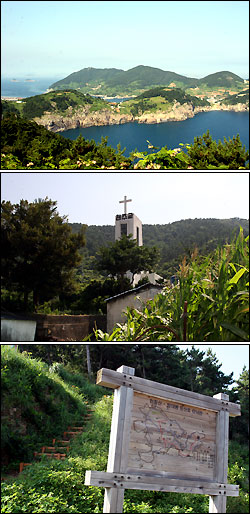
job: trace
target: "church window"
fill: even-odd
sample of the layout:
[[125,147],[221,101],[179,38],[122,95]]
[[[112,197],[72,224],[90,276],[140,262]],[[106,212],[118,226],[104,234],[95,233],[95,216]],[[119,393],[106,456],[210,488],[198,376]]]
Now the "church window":
[[121,224],[121,236],[123,235],[127,235],[127,224]]

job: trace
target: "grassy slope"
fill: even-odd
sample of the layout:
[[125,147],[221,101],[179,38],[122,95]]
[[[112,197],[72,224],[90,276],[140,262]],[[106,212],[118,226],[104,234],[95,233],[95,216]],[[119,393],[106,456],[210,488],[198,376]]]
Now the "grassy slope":
[[[68,372],[61,366],[61,374],[64,374],[65,380],[60,379],[57,374],[48,375],[43,363],[16,353],[13,349],[4,347],[2,364],[5,372],[5,380],[9,369],[11,373],[12,391],[8,391],[11,405],[15,405],[23,399],[18,399],[14,391],[22,388],[26,401],[31,397],[27,392],[27,377],[30,377],[28,389],[36,390],[35,383],[45,384],[49,377],[51,385],[60,383],[66,394],[84,405],[87,397],[94,405],[94,413],[84,432],[76,439],[71,444],[70,456],[64,461],[37,462],[28,467],[15,479],[10,479],[2,483],[2,513],[45,513],[49,512],[68,513],[95,513],[102,512],[103,498],[103,488],[84,487],[84,477],[86,469],[99,470],[106,470],[113,397],[102,388],[90,384],[80,375],[74,375]],[[125,491],[124,512],[150,513],[159,512],[177,513],[181,512],[199,513],[208,512],[208,497],[200,495],[193,495],[170,493],[158,493],[147,491],[132,491]],[[234,443],[231,447],[230,455],[229,482],[238,483],[241,487],[240,498],[228,498],[228,512],[241,513],[248,512],[247,478],[245,469],[246,463],[245,453],[247,448]],[[57,403],[62,410],[63,403]],[[6,386],[2,394],[5,395]],[[78,387],[77,392],[73,391]]]
[[62,115],[66,113],[67,109],[72,108],[71,114],[72,113],[79,108],[89,106],[91,111],[106,109],[111,109],[110,105],[102,99],[92,97],[88,95],[84,95],[82,92],[74,90],[67,90],[63,91],[54,91],[44,94],[30,97],[23,99],[22,103],[17,103],[14,101],[6,101],[2,102],[3,106],[3,112],[8,110],[15,109],[23,116],[29,119],[42,116],[44,112],[48,112]]
[[90,385],[88,381],[83,379],[79,382],[79,377],[70,376],[59,366],[58,370],[60,374],[54,372],[56,367],[49,368],[44,362],[31,358],[23,353],[16,352],[10,345],[1,345],[1,412],[2,420],[1,443],[3,462],[5,466],[10,464],[13,469],[17,469],[20,461],[30,462],[34,452],[40,445],[49,444],[53,437],[61,437],[64,430],[75,422],[82,420],[87,410],[87,403],[97,398],[103,393],[99,390]]
[[194,106],[207,106],[210,104],[205,100],[200,99],[185,93],[184,91],[179,88],[164,88],[156,87],[158,88],[151,89],[135,98],[122,103],[120,107],[120,113],[128,113],[133,112],[134,108],[139,108],[139,112],[155,112],[160,111],[167,112],[172,110],[173,105],[176,101],[182,105],[185,103],[190,103]]

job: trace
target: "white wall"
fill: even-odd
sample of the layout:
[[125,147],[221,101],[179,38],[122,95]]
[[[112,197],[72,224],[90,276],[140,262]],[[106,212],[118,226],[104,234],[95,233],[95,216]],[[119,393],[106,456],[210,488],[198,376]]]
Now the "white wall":
[[1,319],[1,341],[8,342],[34,341],[36,328],[36,321],[28,320]]
[[[151,288],[143,289],[140,291],[135,291],[125,295],[119,296],[107,302],[107,332],[109,333],[113,331],[113,329],[117,323],[123,323],[126,321],[126,317],[123,311],[126,311],[127,307],[133,307],[139,310],[142,310],[144,304],[149,300],[153,299],[155,295],[161,292],[161,290],[153,286]],[[141,303],[140,298],[142,301]]]
[[132,234],[133,239],[137,239],[137,226],[139,229],[139,241],[138,246],[142,246],[143,244],[142,231],[142,223],[140,219],[139,219],[134,213],[132,218],[123,219],[119,220],[115,219],[115,240],[119,240],[121,237],[121,224],[127,224],[127,235]]

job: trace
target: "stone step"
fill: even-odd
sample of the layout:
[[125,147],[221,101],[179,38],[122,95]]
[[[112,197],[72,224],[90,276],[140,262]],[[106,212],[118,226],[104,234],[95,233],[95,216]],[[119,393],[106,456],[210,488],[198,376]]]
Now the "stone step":
[[19,467],[19,473],[21,473],[23,471],[24,467],[31,465],[31,463],[28,463],[20,462]]
[[69,426],[68,428],[69,432],[71,430],[73,431],[77,430],[81,431],[85,428],[83,427],[74,427],[76,426],[72,427]]
[[45,456],[54,458],[60,460],[62,458],[66,458],[66,454],[56,453],[37,452],[34,452],[34,457],[40,456],[44,456],[45,454]]
[[66,431],[66,433],[65,431],[63,435],[65,438],[67,433],[70,437],[76,437],[74,436],[79,435],[80,432],[78,430],[77,432],[73,431]]
[[59,450],[68,451],[69,451],[69,446],[60,446],[62,447],[58,446],[59,447],[55,446],[46,446],[42,447],[42,453],[43,453],[47,450],[54,451],[54,453],[62,453],[57,451]]

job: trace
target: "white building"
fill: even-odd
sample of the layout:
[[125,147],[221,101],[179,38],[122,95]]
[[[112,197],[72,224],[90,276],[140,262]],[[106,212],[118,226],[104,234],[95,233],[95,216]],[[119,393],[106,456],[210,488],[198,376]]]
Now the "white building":
[[[119,240],[123,235],[129,236],[131,234],[133,238],[137,241],[138,246],[143,246],[142,223],[140,219],[133,213],[127,213],[127,203],[133,201],[124,196],[124,200],[118,202],[120,203],[124,203],[124,214],[117,214],[115,218],[115,240]],[[151,273],[147,271],[143,271],[134,275],[133,286],[136,286],[141,279],[147,277],[150,283],[155,284],[157,280],[161,279],[162,277],[155,273]],[[127,276],[131,281],[132,277],[132,273],[127,271]]]

